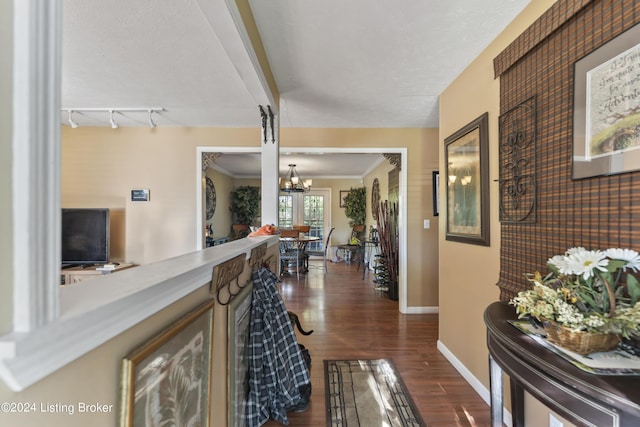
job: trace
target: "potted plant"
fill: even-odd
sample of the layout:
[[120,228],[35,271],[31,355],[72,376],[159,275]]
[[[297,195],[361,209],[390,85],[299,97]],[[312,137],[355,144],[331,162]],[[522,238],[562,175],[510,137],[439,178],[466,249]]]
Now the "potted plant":
[[554,256],[548,260],[547,265],[550,271],[544,278],[538,271],[534,274],[527,274],[528,280],[533,284],[533,288],[520,293],[509,302],[515,306],[520,318],[529,315],[541,322],[545,329],[549,341],[576,353],[586,354],[598,351],[607,351],[617,347],[621,337],[629,339],[640,335],[640,284],[634,274],[640,269],[640,255],[635,251],[627,249],[587,250],[581,247],[570,248],[564,255]]
[[350,188],[348,195],[344,198],[345,214],[350,220],[350,224],[353,228],[354,225],[364,225],[366,220],[366,190],[364,186],[360,188]]
[[241,235],[245,230],[248,235],[249,226],[253,225],[254,222],[259,213],[260,207],[260,188],[256,186],[240,186],[231,192],[230,210],[233,214],[233,231],[236,237],[245,237]]

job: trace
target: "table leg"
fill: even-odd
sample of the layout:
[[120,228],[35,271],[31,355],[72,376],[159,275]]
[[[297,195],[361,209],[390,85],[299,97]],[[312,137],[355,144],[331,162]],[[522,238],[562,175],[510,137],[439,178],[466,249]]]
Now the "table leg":
[[512,427],[524,426],[524,390],[517,382],[510,378],[511,400],[511,407],[512,423]]
[[503,420],[502,416],[503,412],[503,389],[502,370],[501,368],[490,355],[489,357],[490,377],[490,392],[491,414],[491,427],[503,427]]

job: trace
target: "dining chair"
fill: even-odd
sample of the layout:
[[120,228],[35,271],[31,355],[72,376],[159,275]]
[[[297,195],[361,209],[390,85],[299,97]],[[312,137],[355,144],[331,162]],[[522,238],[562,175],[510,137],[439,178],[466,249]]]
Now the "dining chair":
[[308,262],[309,256],[323,256],[323,264],[325,275],[327,272],[327,258],[331,235],[336,227],[332,227],[329,232],[327,236],[326,241],[322,250],[306,250],[304,255],[305,257],[305,262],[308,266]]
[[294,225],[293,228],[298,230],[301,234],[308,234],[310,231],[311,226],[309,225]]
[[354,225],[348,243],[339,245],[337,245],[337,249],[345,255],[345,260],[348,264],[352,261],[356,261],[359,269],[361,262],[363,262],[364,254],[364,233],[366,229],[366,225]]
[[283,238],[292,238],[296,239],[299,238],[300,231],[297,229],[280,229],[280,237]]
[[283,275],[285,271],[289,271],[289,266],[295,263],[296,273],[296,277],[299,279],[300,270],[304,264],[304,255],[301,250],[299,242],[297,240],[300,234],[299,230],[293,229],[280,229],[280,241],[279,245],[280,253],[280,275]]

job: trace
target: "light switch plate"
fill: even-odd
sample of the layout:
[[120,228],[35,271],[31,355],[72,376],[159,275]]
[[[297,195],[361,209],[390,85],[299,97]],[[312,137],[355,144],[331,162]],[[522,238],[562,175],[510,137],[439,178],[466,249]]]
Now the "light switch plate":
[[424,224],[423,222],[424,229],[429,229],[430,227],[430,220],[428,219],[424,219]]

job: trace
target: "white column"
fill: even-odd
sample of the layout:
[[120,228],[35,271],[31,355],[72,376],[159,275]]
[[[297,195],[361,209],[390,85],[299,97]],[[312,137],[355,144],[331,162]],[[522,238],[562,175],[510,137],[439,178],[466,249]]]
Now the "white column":
[[279,174],[278,170],[279,166],[279,115],[270,114],[270,110],[265,105],[263,108],[267,116],[267,120],[263,122],[261,137],[262,154],[261,159],[262,179],[261,196],[262,200],[261,215],[261,225],[268,224],[278,225],[278,203],[279,187],[278,178]]
[[30,0],[13,1],[14,8],[13,103],[12,173],[13,271],[13,330],[18,333],[34,330],[55,319],[58,315],[59,306],[58,301],[60,257],[60,133],[59,110],[60,106],[61,36],[62,15],[60,1]]

